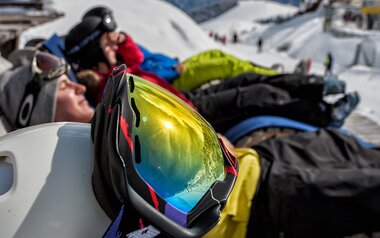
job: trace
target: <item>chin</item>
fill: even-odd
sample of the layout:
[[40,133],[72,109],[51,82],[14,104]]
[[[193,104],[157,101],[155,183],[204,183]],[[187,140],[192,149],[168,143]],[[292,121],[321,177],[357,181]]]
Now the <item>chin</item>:
[[87,114],[87,115],[83,117],[84,119],[83,123],[84,122],[87,123],[91,122],[92,118],[93,118],[94,112],[90,113]]

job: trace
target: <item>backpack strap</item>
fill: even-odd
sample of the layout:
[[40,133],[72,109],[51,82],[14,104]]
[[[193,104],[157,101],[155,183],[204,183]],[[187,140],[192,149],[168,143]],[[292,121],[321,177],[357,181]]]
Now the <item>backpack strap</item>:
[[259,116],[255,117],[252,117],[241,122],[236,125],[227,131],[224,135],[234,144],[238,139],[251,132],[257,130],[270,127],[275,127],[288,128],[295,129],[301,131],[315,131],[320,128],[313,126],[286,118],[275,116]]
[[[284,128],[293,129],[297,131],[311,132],[319,130],[321,128],[307,124],[297,121],[282,117],[274,116],[259,116],[255,117],[252,117],[241,122],[236,125],[227,131],[225,135],[231,142],[235,144],[238,140],[249,134],[263,129],[270,128]],[[355,139],[359,144],[365,148],[374,148],[378,146],[367,142],[358,137],[351,132],[345,129],[339,128],[338,130],[341,134],[347,135]]]

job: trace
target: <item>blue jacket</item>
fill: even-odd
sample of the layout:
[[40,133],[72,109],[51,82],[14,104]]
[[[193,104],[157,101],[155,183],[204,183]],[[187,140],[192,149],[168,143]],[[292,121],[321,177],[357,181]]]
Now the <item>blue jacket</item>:
[[144,56],[144,61],[139,67],[145,71],[153,73],[159,76],[167,81],[167,82],[172,83],[175,79],[179,77],[179,73],[175,70],[174,66],[179,63],[176,59],[170,57],[162,54],[156,53],[152,53],[140,45],[139,46],[140,50],[143,52]]

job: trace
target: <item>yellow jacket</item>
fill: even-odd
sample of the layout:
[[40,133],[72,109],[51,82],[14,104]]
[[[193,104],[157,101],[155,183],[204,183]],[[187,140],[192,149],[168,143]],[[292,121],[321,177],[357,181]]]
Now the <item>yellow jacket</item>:
[[237,76],[241,74],[250,72],[263,75],[274,75],[279,73],[272,69],[256,65],[249,61],[240,59],[224,52],[220,50],[209,50],[191,57],[183,62],[184,69],[179,78],[175,79],[173,83],[174,87],[180,90],[189,90],[194,89],[210,81],[217,79],[223,80]]
[[238,148],[235,150],[239,164],[239,174],[236,183],[224,209],[221,214],[221,219],[217,225],[205,236],[210,238],[214,237],[223,238],[223,237],[230,238],[241,238],[245,237],[251,209],[251,203],[256,190],[260,174],[259,156],[253,149],[247,148]]

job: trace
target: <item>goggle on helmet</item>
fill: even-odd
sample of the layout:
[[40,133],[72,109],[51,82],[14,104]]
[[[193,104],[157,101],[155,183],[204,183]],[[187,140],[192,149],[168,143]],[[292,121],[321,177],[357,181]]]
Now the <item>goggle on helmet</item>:
[[136,212],[158,229],[171,236],[180,237],[195,237],[202,236],[218,222],[221,210],[225,204],[237,177],[237,164],[236,160],[219,139],[211,126],[194,110],[181,100],[164,89],[138,77],[126,73],[126,67],[123,65],[114,71],[109,80],[103,96],[102,102],[98,104],[92,124],[92,135],[94,143],[94,154],[95,162],[93,178],[94,189],[99,202],[109,216],[114,219],[121,206],[125,206],[125,214],[126,230],[132,229],[133,225],[128,228],[128,224],[136,223]]

